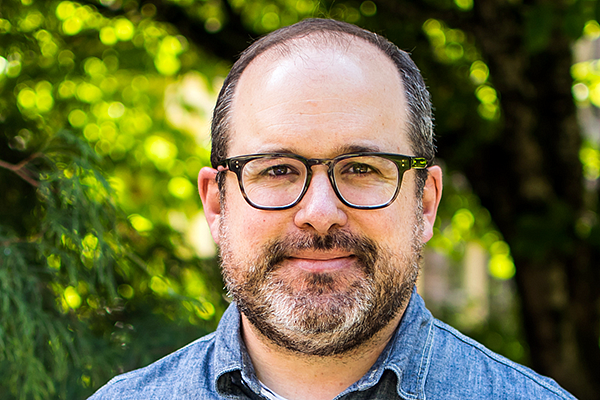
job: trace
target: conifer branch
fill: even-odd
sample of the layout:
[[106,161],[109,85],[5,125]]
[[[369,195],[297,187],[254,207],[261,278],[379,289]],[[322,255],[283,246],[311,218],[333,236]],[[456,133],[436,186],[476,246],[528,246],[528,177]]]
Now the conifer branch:
[[31,236],[26,238],[18,237],[17,237],[2,241],[0,241],[0,246],[6,247],[12,245],[12,244],[23,243],[34,243],[43,237],[46,231],[47,230],[43,230],[43,231]]
[[29,171],[26,169],[24,167],[33,160],[42,156],[43,156],[43,153],[38,152],[32,154],[28,157],[17,164],[13,164],[0,160],[0,167],[10,170],[16,174],[30,184],[35,187],[39,187],[39,182],[29,175]]

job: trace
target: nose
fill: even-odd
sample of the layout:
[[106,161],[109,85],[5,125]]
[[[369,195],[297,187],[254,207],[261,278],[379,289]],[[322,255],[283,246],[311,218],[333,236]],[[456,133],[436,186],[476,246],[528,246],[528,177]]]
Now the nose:
[[344,206],[338,198],[333,189],[325,168],[313,167],[313,176],[306,194],[297,206],[299,208],[294,217],[294,221],[297,226],[302,229],[312,229],[317,233],[321,235],[325,235],[333,228],[344,226],[347,222],[347,216],[344,210]]

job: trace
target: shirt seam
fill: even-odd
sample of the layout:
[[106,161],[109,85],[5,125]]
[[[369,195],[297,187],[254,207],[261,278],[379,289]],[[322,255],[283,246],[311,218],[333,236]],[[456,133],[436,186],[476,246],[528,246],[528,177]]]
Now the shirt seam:
[[430,364],[431,357],[434,346],[433,344],[434,340],[435,333],[433,329],[434,325],[433,323],[430,323],[429,330],[426,341],[425,346],[421,360],[418,377],[419,381],[420,391],[421,391],[423,400],[426,400],[426,395],[425,388],[426,378]]

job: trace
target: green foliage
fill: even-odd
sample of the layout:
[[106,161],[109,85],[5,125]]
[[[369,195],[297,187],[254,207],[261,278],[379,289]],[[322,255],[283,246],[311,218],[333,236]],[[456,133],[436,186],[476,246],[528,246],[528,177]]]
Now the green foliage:
[[[591,106],[596,107],[600,107],[600,68],[598,60],[586,60],[574,64],[571,68],[571,74],[574,80],[573,91],[573,95],[575,99],[580,107],[587,108]],[[600,26],[597,21],[593,20],[586,23],[584,30],[584,38],[590,40],[594,40],[600,37]]]
[[202,216],[194,182],[200,168],[208,162],[208,119],[215,95],[211,84],[226,72],[220,64],[192,46],[172,26],[151,20],[146,7],[133,15],[104,17],[95,6],[66,1],[30,2],[2,1],[0,5],[0,119],[3,135],[0,145],[0,175],[4,194],[0,199],[0,305],[2,312],[0,319],[0,390],[3,398],[82,398],[119,372],[142,366],[213,329],[226,304],[221,297],[221,283]]
[[[374,16],[377,12],[377,5],[372,1],[348,1],[338,2],[311,0],[221,0],[212,1],[194,0],[168,0],[164,2],[175,5],[183,9],[190,18],[196,21],[208,32],[213,34],[221,31],[226,28],[232,15],[240,18],[241,22],[246,30],[254,34],[264,34],[299,21],[308,17],[327,17],[354,23],[359,23],[370,17]],[[124,8],[133,1],[125,1]]]
[[28,227],[26,236],[19,236],[8,226],[3,224],[0,240],[2,255],[0,262],[0,280],[2,287],[0,328],[5,339],[0,344],[0,367],[5,378],[0,386],[6,391],[20,398],[46,398],[57,391],[56,385],[68,378],[71,363],[81,367],[83,356],[91,350],[84,337],[74,334],[74,330],[84,330],[82,320],[93,318],[92,311],[82,306],[82,299],[114,299],[116,294],[113,274],[115,263],[125,263],[122,244],[114,229],[117,214],[108,184],[94,167],[93,160],[96,156],[86,144],[69,133],[64,131],[56,134],[48,144],[20,168],[32,171],[32,163],[39,172],[39,181],[32,181],[33,186],[37,186],[38,203],[32,211],[38,222]]

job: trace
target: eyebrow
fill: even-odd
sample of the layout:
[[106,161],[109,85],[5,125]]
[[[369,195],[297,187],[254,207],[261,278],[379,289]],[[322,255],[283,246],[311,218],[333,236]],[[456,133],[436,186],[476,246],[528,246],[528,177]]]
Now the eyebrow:
[[378,146],[372,145],[374,146],[352,145],[345,145],[338,148],[336,153],[341,154],[357,153],[362,152],[380,152],[381,150]]

